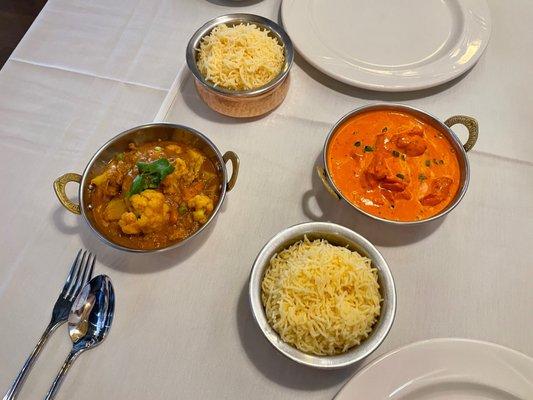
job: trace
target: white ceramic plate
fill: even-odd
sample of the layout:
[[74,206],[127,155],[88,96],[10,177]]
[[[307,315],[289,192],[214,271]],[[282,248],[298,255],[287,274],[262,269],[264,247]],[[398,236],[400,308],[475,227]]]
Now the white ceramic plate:
[[463,339],[433,339],[412,344],[389,353],[377,359],[357,373],[338,393],[334,400],[374,399],[403,400],[524,400],[533,399],[533,359],[513,350],[492,343]]
[[333,78],[351,85],[381,91],[406,91],[422,89],[442,84],[464,73],[476,63],[488,43],[491,27],[489,10],[485,0],[283,0],[281,11],[283,24],[298,51],[310,64]]

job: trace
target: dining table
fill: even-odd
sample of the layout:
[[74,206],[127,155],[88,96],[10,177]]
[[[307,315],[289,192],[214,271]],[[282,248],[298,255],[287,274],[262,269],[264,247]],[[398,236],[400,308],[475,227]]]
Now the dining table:
[[[533,244],[533,67],[533,3],[529,0],[488,0],[493,30],[485,53],[469,72],[441,86],[412,92],[388,93],[347,86],[317,71],[296,52],[287,99],[276,109],[262,118],[236,119],[215,113],[199,97],[185,60],[186,45],[194,32],[209,19],[228,13],[254,13],[280,22],[280,0],[49,0],[0,72],[1,241],[0,270],[0,392],[6,392],[49,320],[51,309],[78,249],[87,248],[97,256],[95,274],[107,274],[113,281],[116,298],[114,325],[105,343],[81,357],[72,368],[56,398],[95,399],[332,399],[345,382],[365,364],[385,353],[413,342],[432,338],[457,337],[494,342],[533,357],[533,255],[527,252]],[[264,244],[281,229],[305,221],[331,221],[350,228],[374,243],[387,261],[396,283],[397,311],[392,329],[380,347],[360,364],[337,370],[319,370],[299,365],[277,352],[266,340],[253,319],[248,300],[248,280],[253,261]],[[70,213],[59,204],[52,187],[53,180],[67,172],[81,173],[92,155],[108,140],[126,129],[155,121],[185,125],[203,133],[222,151],[236,151],[241,162],[238,180],[213,224],[186,245],[167,252],[142,254],[119,251],[99,240],[81,216]],[[385,225],[370,219],[330,196],[315,173],[329,129],[347,112],[370,103],[398,103],[419,108],[443,120],[453,115],[469,115],[479,122],[479,140],[468,154],[471,170],[470,185],[462,202],[444,218],[414,226]],[[64,325],[51,336],[20,393],[19,399],[43,398],[72,344]],[[463,142],[467,140],[466,128],[453,128]],[[66,190],[75,198],[78,187],[72,183]]]

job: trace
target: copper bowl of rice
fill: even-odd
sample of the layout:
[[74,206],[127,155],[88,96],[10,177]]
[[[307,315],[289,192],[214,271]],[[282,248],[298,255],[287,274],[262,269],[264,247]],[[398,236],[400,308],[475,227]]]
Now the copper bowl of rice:
[[[194,77],[195,85],[200,97],[213,110],[224,115],[239,118],[258,117],[271,111],[282,103],[288,91],[289,85],[289,73],[294,57],[294,51],[292,43],[285,31],[276,23],[266,18],[251,14],[227,14],[210,20],[196,31],[191,38],[186,49],[186,59],[188,67]],[[276,52],[277,59],[270,59],[268,64],[252,65],[262,52],[269,46]],[[225,44],[229,42],[241,52],[252,53],[251,57],[246,60],[235,54],[228,54],[227,46],[215,48],[214,39]],[[220,37],[233,29],[233,37]],[[255,39],[262,41],[260,46],[253,46]],[[227,58],[217,57],[221,53]],[[249,37],[243,38],[245,32]],[[241,64],[245,61],[246,65]]]

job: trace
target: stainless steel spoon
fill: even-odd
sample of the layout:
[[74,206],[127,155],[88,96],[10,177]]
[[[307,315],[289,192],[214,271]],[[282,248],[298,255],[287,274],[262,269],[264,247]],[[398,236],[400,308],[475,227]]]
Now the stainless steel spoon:
[[106,338],[112,323],[114,312],[114,306],[115,300],[113,287],[110,278],[104,275],[98,275],[89,281],[83,288],[73,304],[69,315],[68,322],[69,334],[73,343],[73,347],[53,383],[44,400],[48,400],[54,398],[67,372],[74,361],[81,353],[98,345]]

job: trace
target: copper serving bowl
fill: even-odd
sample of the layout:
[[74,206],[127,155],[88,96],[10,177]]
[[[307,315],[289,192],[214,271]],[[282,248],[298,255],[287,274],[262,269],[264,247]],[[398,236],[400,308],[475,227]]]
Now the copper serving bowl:
[[[209,21],[196,31],[189,41],[186,51],[186,59],[188,67],[195,78],[195,86],[200,96],[209,107],[218,112],[228,116],[241,118],[258,116],[268,113],[281,104],[287,93],[289,85],[289,72],[293,62],[294,52],[292,42],[284,30],[276,23],[266,18],[251,14],[227,14],[213,19]],[[222,24],[233,26],[243,23],[251,23],[269,31],[271,36],[277,40],[284,48],[285,61],[279,75],[265,85],[255,89],[237,91],[218,87],[207,81],[200,72],[197,65],[197,50],[203,37],[210,34],[213,28]]]
[[[55,192],[60,202],[66,209],[75,214],[81,214],[94,232],[102,241],[115,248],[131,252],[158,252],[174,248],[183,245],[204,230],[215,218],[228,192],[235,186],[239,169],[239,158],[234,152],[229,151],[222,155],[216,146],[205,136],[196,130],[180,125],[164,123],[153,123],[136,127],[121,133],[104,144],[93,156],[89,161],[82,174],[74,173],[67,173],[56,179],[53,184]],[[178,141],[190,144],[201,149],[208,158],[212,161],[221,181],[219,199],[206,223],[190,236],[178,242],[171,243],[165,247],[153,249],[142,249],[127,247],[117,243],[102,233],[95,221],[89,204],[91,186],[90,185],[91,179],[100,174],[108,161],[112,159],[116,154],[126,151],[130,143],[139,144],[158,140],[167,141]],[[69,199],[65,191],[66,185],[70,182],[79,183],[79,204]],[[232,176],[228,177],[226,165],[229,160],[232,165]]]
[[[428,222],[442,217],[454,209],[462,199],[466,192],[468,187],[470,176],[470,169],[467,154],[468,151],[472,149],[476,142],[478,137],[478,122],[473,118],[468,116],[460,115],[452,116],[443,122],[429,113],[423,111],[413,107],[397,104],[375,104],[358,108],[343,116],[331,129],[325,141],[323,149],[323,167],[317,165],[316,170],[318,175],[327,191],[337,200],[343,199],[353,208],[359,212],[373,219],[387,223],[397,225],[413,225]],[[370,111],[377,111],[380,110],[400,111],[413,116],[429,124],[437,129],[446,136],[455,151],[460,169],[460,176],[459,189],[450,204],[438,213],[428,218],[419,220],[407,221],[399,221],[382,218],[367,212],[350,202],[348,199],[336,185],[329,170],[327,160],[327,156],[329,145],[335,133],[342,124],[349,119],[357,115]],[[463,125],[468,129],[469,135],[467,142],[464,145],[450,128],[457,124]]]

